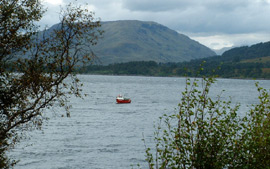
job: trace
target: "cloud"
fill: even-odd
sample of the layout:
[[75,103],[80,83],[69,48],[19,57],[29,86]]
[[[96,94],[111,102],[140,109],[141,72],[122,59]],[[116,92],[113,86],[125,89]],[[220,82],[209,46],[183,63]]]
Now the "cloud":
[[[148,0],[138,0],[134,1],[128,0],[81,0],[77,3],[83,4],[88,2],[88,8],[95,11],[96,17],[101,18],[102,21],[123,20],[133,20],[154,21],[164,25],[172,29],[188,35],[196,35],[201,42],[203,38],[204,36],[215,40],[212,42],[206,42],[212,47],[224,46],[240,44],[236,37],[249,39],[248,42],[252,42],[256,39],[260,42],[270,38],[270,24],[269,20],[270,12],[270,0],[213,0]],[[59,6],[52,3],[47,3],[47,6],[50,5],[47,13],[43,19],[42,24],[48,24],[57,23],[58,19]],[[72,0],[45,0],[48,2],[50,1],[61,2],[61,5],[74,1]],[[255,35],[262,39],[251,38]]]
[[[267,0],[225,0],[218,0],[214,1],[210,0],[198,1],[192,0],[188,1],[184,0],[167,0],[169,1],[159,0],[151,1],[139,0],[135,1],[123,0],[123,7],[131,11],[132,12],[151,13],[152,18],[157,18],[166,23],[165,19],[171,22],[166,25],[172,25],[174,29],[185,31],[200,32],[211,32],[236,33],[259,31],[269,28],[270,24],[267,19],[268,16],[270,16],[270,6]],[[172,23],[177,21],[177,24]]]
[[157,0],[153,1],[139,0],[133,1],[127,0],[123,0],[122,2],[124,7],[132,11],[148,11],[153,12],[168,11],[180,9],[183,9],[189,6],[192,6],[193,2],[192,1],[180,0]]
[[63,0],[43,0],[44,3],[47,3],[53,5],[58,5],[63,4]]
[[167,1],[161,0],[147,0],[149,1],[141,0],[132,1],[128,0],[122,0],[123,6],[124,7],[132,11],[146,11],[159,12],[163,11],[182,10],[187,10],[192,9],[196,10],[197,8],[214,9],[218,11],[232,11],[237,8],[246,6],[255,0],[236,0],[238,1],[232,0],[225,0],[227,1],[221,0],[214,0],[216,1],[210,0],[205,0],[201,1],[197,0],[188,0],[190,1],[184,0],[165,0]]
[[[231,33],[244,33],[264,31],[270,27],[268,16],[270,16],[270,4],[269,0],[225,0],[206,0],[202,1],[196,0],[166,0],[168,1],[160,0],[138,0],[134,1],[126,0],[92,0],[88,3],[91,7],[102,20],[119,20],[124,19],[147,20],[155,21],[165,25],[175,30],[186,32],[193,32],[197,33],[202,32]],[[71,0],[45,0],[45,1],[66,3],[71,2]],[[80,0],[81,4],[88,2],[87,0]]]
[[221,49],[227,47],[234,47],[247,46],[258,43],[270,41],[270,33],[259,33],[239,34],[221,34],[217,35],[203,34],[204,35],[196,34],[189,34],[187,33],[190,38],[195,40],[208,47],[212,49],[217,49],[215,50]]

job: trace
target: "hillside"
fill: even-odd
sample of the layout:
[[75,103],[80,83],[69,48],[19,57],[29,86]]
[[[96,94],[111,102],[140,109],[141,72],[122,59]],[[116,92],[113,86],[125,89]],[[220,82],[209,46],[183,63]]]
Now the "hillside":
[[[188,63],[182,63],[181,66],[185,66],[190,68],[194,70],[198,69],[198,65],[203,61],[206,61],[205,65],[205,74],[212,74],[212,69],[217,71],[213,72],[221,77],[232,78],[265,78],[270,79],[270,42],[266,42],[264,43],[260,43],[249,46],[237,47],[229,50],[225,52],[220,56],[216,56],[203,59],[194,60]],[[216,68],[220,65],[220,69]]]
[[222,57],[226,58],[228,60],[242,60],[258,58],[268,56],[270,56],[270,42],[266,42],[264,43],[260,43],[249,46],[246,46],[234,48],[227,51],[222,54]]
[[[95,65],[89,66],[80,72],[86,73],[103,74],[112,74],[137,75],[160,76],[190,76],[217,75],[224,78],[261,78],[270,79],[270,42],[266,42],[253,45],[249,47],[248,46],[242,47],[234,48],[226,52],[221,56],[216,56],[200,59],[192,60],[188,62],[170,63],[163,63],[163,64],[150,61],[131,62],[118,64],[113,64],[106,66],[101,66]],[[202,69],[200,65],[205,61],[203,67],[203,71],[198,74],[198,70]]]
[[98,57],[102,64],[120,63],[134,61],[144,61],[167,62],[177,62],[188,61],[193,59],[197,59],[216,55],[213,51],[188,37],[157,23],[153,22],[148,22],[129,20],[119,21],[102,22],[102,28],[105,32],[103,38],[99,40],[97,46],[93,47],[93,51]]

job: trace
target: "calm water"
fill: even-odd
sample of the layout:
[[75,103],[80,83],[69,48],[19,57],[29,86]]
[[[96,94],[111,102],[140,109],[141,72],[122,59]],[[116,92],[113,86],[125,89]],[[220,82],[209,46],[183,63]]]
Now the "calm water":
[[[81,75],[80,78],[84,85],[83,90],[88,96],[83,100],[76,98],[71,99],[70,103],[72,104],[71,114],[71,118],[60,117],[65,114],[61,109],[57,109],[52,113],[49,121],[44,124],[42,131],[33,131],[29,133],[29,139],[24,140],[11,152],[11,156],[21,160],[15,168],[18,169],[76,169],[126,169],[131,168],[131,164],[140,164],[146,169],[144,146],[142,139],[144,135],[148,144],[151,145],[154,128],[153,129],[154,122],[158,121],[158,117],[165,113],[170,113],[174,112],[180,99],[181,93],[184,89],[185,85],[185,78],[148,77],[118,76],[107,76]],[[222,95],[222,99],[229,99],[230,95],[233,103],[239,102],[243,105],[248,105],[256,103],[258,94],[253,80],[241,80],[219,79],[217,83],[212,86],[211,95],[215,96],[221,93],[222,89],[226,90]],[[132,104],[115,104],[115,97],[120,93],[132,99]],[[261,87],[270,88],[270,81],[260,81]],[[246,106],[242,106],[241,111],[247,110]]]

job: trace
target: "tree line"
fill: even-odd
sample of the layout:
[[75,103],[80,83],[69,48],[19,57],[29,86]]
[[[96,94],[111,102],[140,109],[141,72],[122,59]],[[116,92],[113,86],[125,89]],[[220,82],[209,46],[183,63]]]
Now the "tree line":
[[[199,60],[194,60],[189,62],[175,63],[157,63],[153,61],[139,61],[135,62],[119,63],[107,65],[92,65],[82,68],[78,70],[79,73],[96,74],[126,75],[134,75],[157,76],[186,76],[193,77],[202,76],[217,75],[223,78],[259,78],[270,79],[270,73],[267,68],[270,68],[270,62],[262,63],[257,63],[227,62],[223,63],[218,60],[201,59]],[[204,71],[199,74],[197,73],[201,68],[202,62]]]

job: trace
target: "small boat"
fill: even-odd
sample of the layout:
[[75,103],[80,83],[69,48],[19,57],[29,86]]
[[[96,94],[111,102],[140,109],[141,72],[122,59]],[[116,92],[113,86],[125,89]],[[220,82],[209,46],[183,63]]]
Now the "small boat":
[[131,100],[129,98],[125,98],[121,95],[119,95],[116,97],[116,101],[118,104],[125,103],[131,103]]

